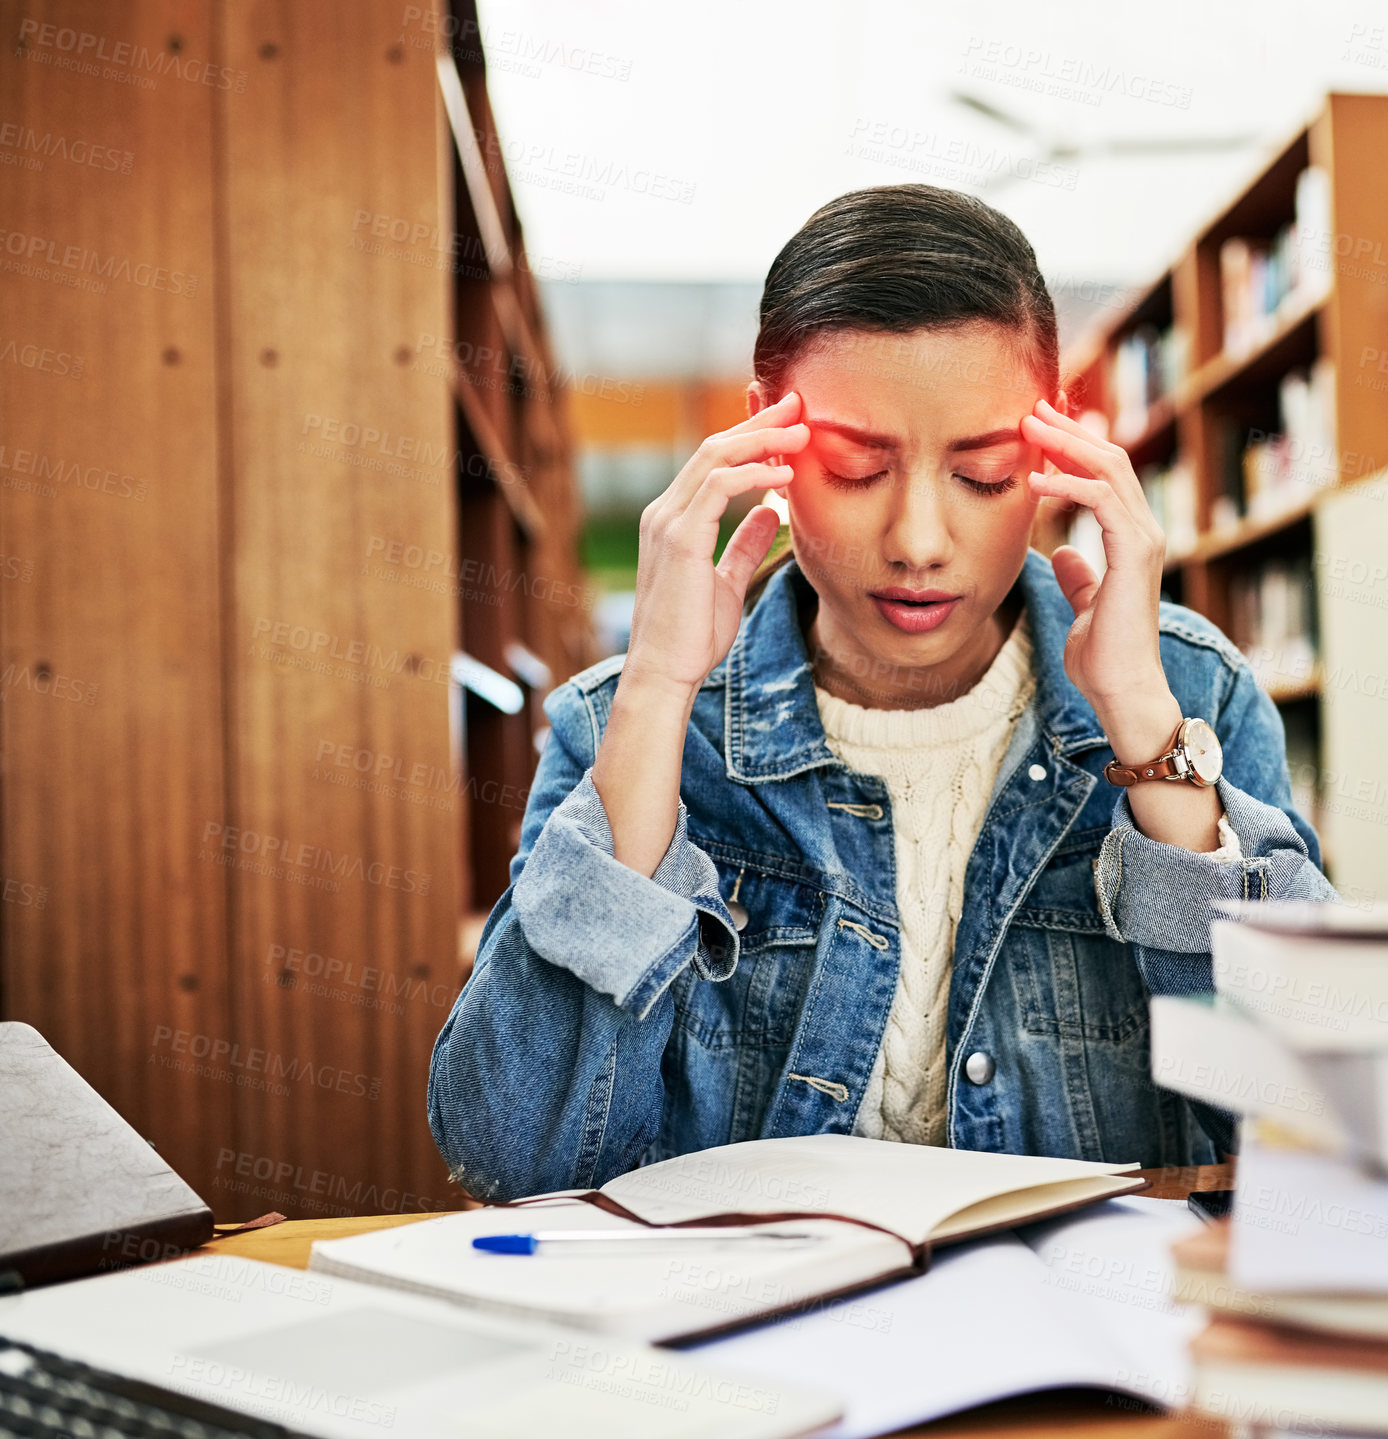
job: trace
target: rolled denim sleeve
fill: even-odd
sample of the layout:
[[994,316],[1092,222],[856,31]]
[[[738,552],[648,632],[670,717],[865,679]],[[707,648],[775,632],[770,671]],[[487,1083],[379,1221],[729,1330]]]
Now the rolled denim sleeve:
[[593,783],[590,765],[576,786],[549,817],[515,885],[514,904],[529,946],[541,957],[564,968],[642,1019],[679,971],[690,962],[702,978],[713,981],[726,979],[736,966],[738,934],[719,892],[717,870],[707,854],[687,840],[687,808],[680,800],[674,835],[655,872],[648,878],[614,858],[614,841],[605,808]]
[[675,1018],[671,984],[690,965],[708,982],[729,977],[739,958],[738,934],[718,890],[717,870],[708,855],[689,840],[683,800],[670,844],[652,876],[643,875],[613,858],[613,836],[590,772],[601,736],[596,708],[577,684],[568,680],[544,700],[551,727],[529,792],[508,887],[487,917],[472,972],[433,1047],[426,1102],[431,1133],[453,1176],[472,1196],[493,1201],[546,1191],[596,1186],[638,1165],[658,1134],[666,1099],[662,1063]]
[[1242,853],[1236,860],[1200,853],[1150,838],[1137,829],[1126,789],[1118,794],[1111,829],[1100,850],[1095,869],[1096,895],[1107,933],[1115,939],[1171,955],[1169,962],[1153,966],[1157,989],[1170,993],[1209,988],[1210,923],[1220,916],[1213,903],[1220,899],[1333,901],[1339,897],[1320,869],[1320,847],[1316,833],[1292,804],[1282,721],[1271,699],[1257,685],[1249,668],[1242,664],[1235,669],[1227,700],[1212,721],[1225,751],[1225,770],[1216,788]]

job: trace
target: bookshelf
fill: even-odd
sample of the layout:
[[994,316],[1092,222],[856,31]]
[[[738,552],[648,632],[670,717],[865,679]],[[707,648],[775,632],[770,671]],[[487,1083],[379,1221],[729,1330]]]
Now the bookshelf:
[[[479,34],[474,0],[455,0],[439,29],[434,55],[449,135],[452,205],[450,252],[461,258],[452,271],[453,336],[432,348],[447,377],[458,437],[460,624],[464,654],[501,678],[501,704],[495,683],[470,683],[463,671],[459,741],[465,778],[460,955],[464,978],[470,969],[482,923],[509,883],[509,863],[519,844],[526,794],[534,773],[538,740],[548,725],[541,703],[549,690],[598,658],[592,623],[593,592],[578,564],[580,501],[574,468],[568,393],[550,346],[532,265],[544,263],[527,255],[488,94],[483,48],[462,38]],[[519,691],[505,702],[507,680]]]
[[[1063,357],[1066,387],[1084,423],[1126,449],[1167,538],[1163,594],[1206,615],[1241,646],[1284,718],[1295,798],[1325,840],[1327,871],[1335,878],[1334,816],[1327,812],[1325,749],[1328,726],[1335,725],[1340,754],[1355,752],[1354,726],[1371,725],[1327,668],[1323,653],[1337,643],[1324,629],[1345,607],[1324,605],[1330,553],[1321,550],[1319,516],[1328,500],[1370,480],[1388,464],[1388,192],[1378,181],[1388,134],[1388,96],[1332,92],[1270,155],[1240,194],[1206,223],[1175,259],[1123,312],[1089,331]],[[1036,542],[1047,551],[1066,539],[1102,562],[1093,517],[1079,513],[1067,522],[1052,520]],[[1367,506],[1382,549],[1388,552],[1388,506]],[[1384,871],[1388,824],[1372,835],[1378,869]]]

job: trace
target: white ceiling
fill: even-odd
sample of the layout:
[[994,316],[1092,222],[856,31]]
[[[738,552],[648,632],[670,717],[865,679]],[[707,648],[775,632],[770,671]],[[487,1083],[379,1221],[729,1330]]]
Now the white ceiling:
[[[902,0],[704,0],[698,7],[641,0],[478,0],[489,88],[529,254],[538,273],[580,280],[760,281],[777,250],[819,204],[851,188],[916,180],[980,193],[1020,223],[1054,287],[1141,284],[1168,265],[1190,234],[1225,203],[1310,113],[1325,90],[1388,91],[1388,15],[1370,0],[1165,0],[1076,0],[1063,8],[1006,0],[956,7]],[[1117,141],[1197,139],[1241,134],[1256,138],[1241,149],[1152,158],[1085,154],[1033,168],[1052,137],[1082,147]],[[963,89],[1029,127],[1022,133],[948,98]],[[987,174],[1009,174],[1011,183],[983,189]]]

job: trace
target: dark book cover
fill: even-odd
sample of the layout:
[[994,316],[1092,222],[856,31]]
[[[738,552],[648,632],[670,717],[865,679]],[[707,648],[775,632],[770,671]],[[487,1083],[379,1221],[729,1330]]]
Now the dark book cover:
[[212,1211],[144,1139],[28,1024],[0,1023],[0,1287],[32,1286],[170,1257],[206,1242],[213,1235]]

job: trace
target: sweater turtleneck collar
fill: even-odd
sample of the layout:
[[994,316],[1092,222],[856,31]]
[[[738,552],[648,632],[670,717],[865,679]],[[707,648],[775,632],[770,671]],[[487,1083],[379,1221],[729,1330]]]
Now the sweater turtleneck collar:
[[913,709],[871,708],[838,698],[816,684],[815,695],[827,739],[882,748],[920,748],[951,744],[988,730],[995,725],[1014,721],[1025,708],[1034,690],[1033,649],[1027,613],[1024,609],[985,674],[963,696],[943,704]]

